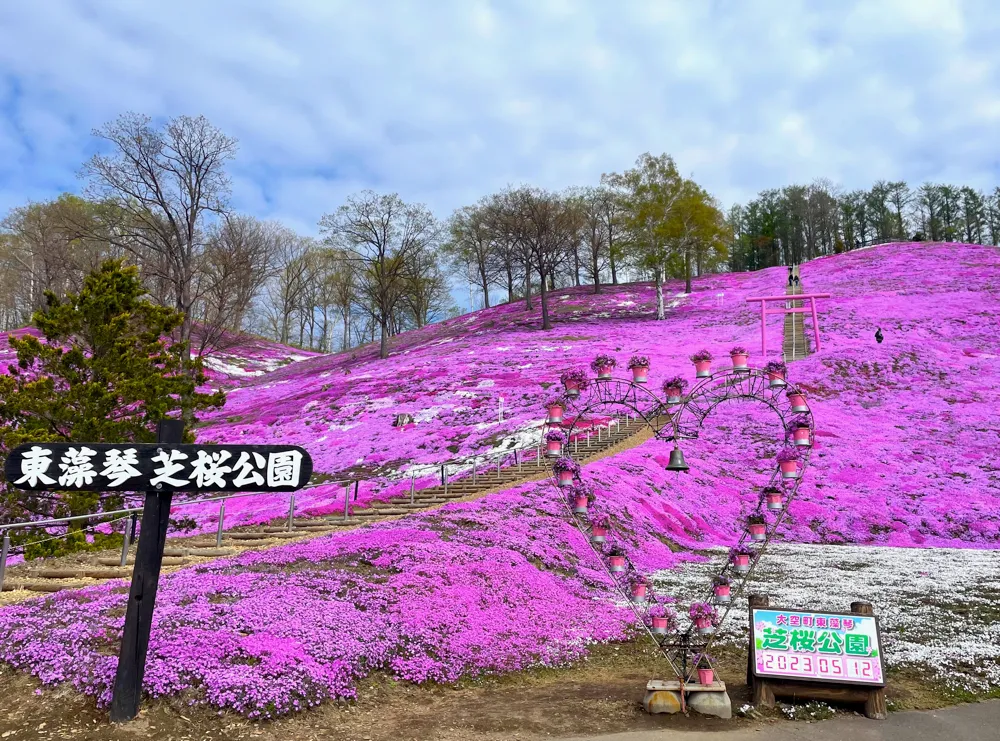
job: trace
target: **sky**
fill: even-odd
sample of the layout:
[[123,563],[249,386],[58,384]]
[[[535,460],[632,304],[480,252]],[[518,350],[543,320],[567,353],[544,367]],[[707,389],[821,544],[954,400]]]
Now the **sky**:
[[0,0],[0,210],[82,189],[79,168],[99,144],[90,132],[128,110],[162,119],[202,114],[240,144],[231,168],[233,208],[315,235],[320,216],[337,208],[348,194],[365,188],[399,193],[404,200],[424,203],[441,217],[509,184],[528,183],[552,189],[597,184],[602,173],[627,169],[641,152],[671,153],[683,174],[693,177],[727,205],[752,198],[760,190],[825,177],[846,188],[869,187],[874,180],[945,181],[991,189],[1000,183],[1000,12],[994,0],[784,0],[228,0]]

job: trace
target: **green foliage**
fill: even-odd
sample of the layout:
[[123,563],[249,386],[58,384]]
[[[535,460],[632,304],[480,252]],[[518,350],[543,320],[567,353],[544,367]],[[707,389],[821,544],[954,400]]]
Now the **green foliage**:
[[[26,442],[89,442],[98,443],[155,442],[157,421],[179,415],[193,423],[195,411],[223,405],[223,392],[201,393],[197,388],[206,382],[200,359],[190,360],[187,343],[170,343],[167,338],[181,325],[184,316],[173,309],[154,304],[146,298],[137,269],[110,259],[85,278],[81,292],[60,298],[48,291],[44,308],[33,315],[33,323],[43,336],[10,337],[10,344],[17,354],[17,364],[9,366],[10,375],[0,377],[0,455],[6,457],[12,449]],[[20,492],[5,482],[0,497],[0,521],[80,515],[120,507],[123,495],[88,492]],[[33,546],[30,551],[38,555],[78,550],[86,546],[81,531],[85,524],[76,524],[67,538]],[[12,541],[26,543],[50,535],[14,533]],[[184,442],[195,441],[189,423]],[[107,546],[100,537],[94,544]]]

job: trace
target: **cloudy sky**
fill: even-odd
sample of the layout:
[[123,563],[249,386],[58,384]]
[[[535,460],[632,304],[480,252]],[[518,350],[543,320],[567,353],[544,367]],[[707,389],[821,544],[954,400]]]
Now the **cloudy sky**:
[[625,169],[644,151],[672,153],[684,173],[692,175],[728,204],[746,199],[761,189],[826,176],[847,187],[868,186],[874,179],[939,180],[989,187],[999,184],[1000,13],[995,0],[801,0],[398,0],[1,0],[0,5],[0,210],[79,189],[78,167],[97,145],[90,131],[128,109],[158,118],[201,113],[241,143],[232,170],[234,207],[314,234],[319,216],[337,207],[346,193],[369,186],[427,204],[441,215],[508,183],[528,182],[551,188],[596,183],[603,172]]

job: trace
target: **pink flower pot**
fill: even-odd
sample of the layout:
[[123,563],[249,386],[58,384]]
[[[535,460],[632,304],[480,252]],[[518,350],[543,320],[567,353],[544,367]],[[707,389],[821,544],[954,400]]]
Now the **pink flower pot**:
[[631,596],[634,601],[641,601],[645,600],[647,589],[647,585],[643,584],[637,584],[632,586]]
[[672,387],[667,387],[667,404],[678,404],[682,403],[682,391],[680,388]]
[[580,496],[575,498],[573,510],[574,513],[585,514],[588,510],[588,498],[585,496]]
[[714,683],[714,669],[698,669],[699,684],[704,685],[710,685]]
[[744,370],[748,368],[748,354],[731,354],[731,358],[734,370]]
[[613,366],[600,366],[598,369],[598,379],[608,379],[612,377]]
[[798,428],[793,431],[793,441],[796,446],[803,446],[807,447],[811,446],[810,431],[808,428]]
[[801,394],[790,394],[788,398],[791,404],[791,409],[793,412],[800,413],[808,412],[809,408],[806,402],[805,397]]
[[625,556],[610,556],[609,559],[610,570],[613,572],[620,572],[625,570]]
[[562,487],[571,486],[573,482],[573,473],[570,471],[560,471],[558,477],[558,485]]
[[712,626],[712,622],[710,618],[699,618],[694,621],[699,634],[709,634],[714,631],[714,627]]
[[778,388],[783,387],[786,385],[783,372],[768,372],[767,376],[769,383],[769,388]]
[[667,634],[669,621],[667,617],[652,617],[651,619],[652,625],[651,632],[658,635]]
[[632,368],[633,377],[633,381],[637,383],[647,383],[649,367],[637,366]]
[[566,395],[571,398],[574,398],[578,396],[580,391],[579,386],[579,381],[572,380],[564,382],[564,386],[566,391]]
[[558,405],[548,406],[548,418],[547,422],[550,424],[558,424],[562,422],[564,408]]
[[733,562],[734,570],[740,573],[747,573],[750,569],[750,557],[746,555],[740,555],[735,557]]
[[783,461],[779,463],[780,470],[784,479],[795,479],[799,477],[798,465],[797,461],[791,460],[793,461]]
[[770,493],[765,495],[765,498],[767,509],[771,511],[779,511],[784,508],[782,496],[780,493]]
[[750,524],[749,529],[751,540],[759,542],[764,541],[766,537],[766,526],[763,524]]
[[718,602],[724,604],[729,603],[731,598],[731,587],[728,585],[718,585],[714,587],[714,593]]
[[607,528],[599,526],[593,526],[591,530],[591,541],[595,543],[601,543],[605,542],[607,534]]
[[707,377],[711,375],[711,361],[699,361],[695,363],[696,373],[696,377],[702,378],[703,377]]
[[558,457],[560,453],[562,445],[559,441],[547,441],[546,449],[548,457]]

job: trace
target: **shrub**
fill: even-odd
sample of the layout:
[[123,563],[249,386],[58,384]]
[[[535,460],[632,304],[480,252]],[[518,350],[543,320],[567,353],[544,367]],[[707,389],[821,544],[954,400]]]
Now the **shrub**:
[[614,368],[617,364],[616,359],[612,356],[602,353],[597,356],[591,364],[591,369],[597,373],[602,368],[607,367]]
[[749,351],[745,347],[739,346],[734,346],[730,351],[730,355],[749,355]]
[[796,447],[786,446],[779,451],[776,457],[777,461],[780,463],[799,460],[801,456],[800,452]]
[[579,475],[581,469],[578,463],[571,458],[565,456],[557,459],[553,464],[553,468],[557,473],[570,472],[575,475]]
[[634,368],[641,367],[649,369],[650,365],[648,357],[643,355],[633,355],[630,359],[627,366],[630,370]]
[[779,373],[783,375],[787,373],[787,368],[786,364],[780,361],[769,361],[764,367],[764,371],[767,373]]
[[581,391],[587,387],[589,382],[589,378],[585,372],[581,369],[576,368],[564,372],[560,378],[561,383],[565,386],[569,382],[575,382]]
[[562,431],[558,430],[552,430],[546,433],[545,438],[547,442],[558,442],[563,445],[566,441],[566,435]]
[[712,360],[713,358],[712,354],[706,349],[702,349],[694,354],[690,357],[691,361],[695,363],[702,362],[707,362]]
[[675,376],[664,381],[662,388],[665,393],[669,393],[667,389],[676,389],[682,392],[688,385],[688,381],[679,376]]

